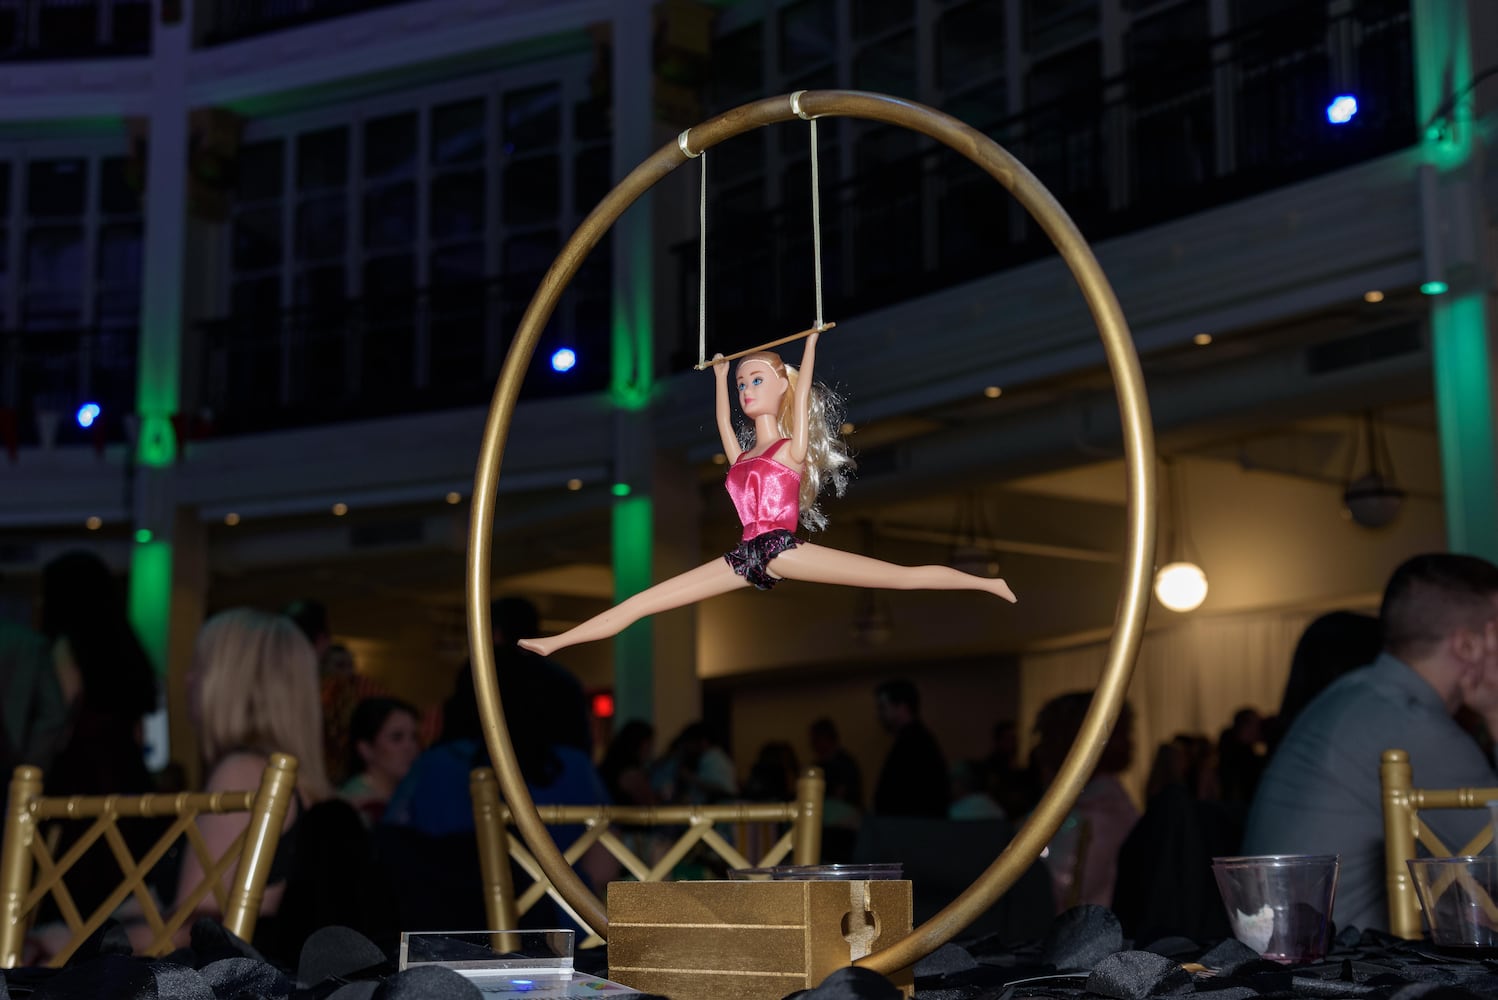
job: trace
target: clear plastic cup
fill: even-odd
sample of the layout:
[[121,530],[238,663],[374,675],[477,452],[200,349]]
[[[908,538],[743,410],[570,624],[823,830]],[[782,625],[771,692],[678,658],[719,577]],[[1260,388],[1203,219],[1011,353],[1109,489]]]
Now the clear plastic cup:
[[1406,860],[1433,944],[1441,951],[1476,958],[1498,957],[1498,879],[1498,859],[1490,855],[1411,859]]
[[776,881],[845,880],[897,880],[902,878],[903,863],[890,863],[862,864],[791,865],[729,870],[728,875],[731,880]]
[[1213,858],[1213,870],[1235,937],[1267,959],[1285,963],[1309,962],[1323,958],[1328,949],[1339,864],[1337,855],[1268,855]]

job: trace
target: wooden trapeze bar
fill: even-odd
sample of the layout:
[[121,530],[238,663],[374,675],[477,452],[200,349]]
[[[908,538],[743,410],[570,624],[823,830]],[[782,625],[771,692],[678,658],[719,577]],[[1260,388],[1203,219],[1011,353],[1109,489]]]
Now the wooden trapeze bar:
[[805,338],[814,333],[824,332],[835,327],[836,322],[827,322],[766,343],[758,346],[728,355],[720,359],[711,359],[699,361],[693,369],[700,371],[711,367],[719,361],[726,362],[731,362],[757,352],[764,351],[788,343]]

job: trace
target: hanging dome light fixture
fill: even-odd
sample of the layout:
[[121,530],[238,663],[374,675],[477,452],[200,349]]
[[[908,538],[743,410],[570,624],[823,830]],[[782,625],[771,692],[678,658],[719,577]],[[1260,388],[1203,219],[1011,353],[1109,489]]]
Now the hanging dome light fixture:
[[1192,557],[1194,548],[1191,543],[1185,494],[1172,461],[1167,459],[1165,481],[1170,518],[1164,549],[1166,562],[1157,569],[1154,579],[1154,593],[1160,604],[1169,610],[1181,613],[1190,612],[1201,606],[1208,592],[1208,582],[1205,572]]
[[1397,517],[1406,494],[1398,485],[1387,444],[1378,431],[1373,413],[1369,410],[1364,417],[1363,429],[1366,439],[1368,469],[1361,476],[1353,477],[1360,450],[1358,436],[1354,436],[1343,495],[1344,513],[1353,521],[1364,528],[1380,528],[1389,524]]

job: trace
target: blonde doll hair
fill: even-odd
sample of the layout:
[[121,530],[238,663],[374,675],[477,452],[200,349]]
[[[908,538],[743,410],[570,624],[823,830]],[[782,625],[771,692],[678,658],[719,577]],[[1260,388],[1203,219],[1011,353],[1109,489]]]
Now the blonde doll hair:
[[[825,530],[829,521],[817,502],[823,490],[830,487],[837,497],[844,495],[849,476],[856,464],[842,435],[843,401],[840,395],[823,383],[817,382],[810,388],[808,410],[808,452],[800,483],[799,502],[801,524],[808,530]],[[779,433],[784,437],[793,437],[795,412],[794,399],[799,373],[794,366],[786,365],[776,352],[762,351],[748,355],[740,361],[740,366],[754,359],[768,364],[776,374],[787,379],[788,386],[782,397],[777,419]],[[754,435],[752,426],[740,429],[740,442],[746,447],[752,444]]]
[[316,654],[312,645],[289,618],[241,607],[216,614],[203,625],[196,640],[192,666],[202,754],[210,768],[231,753],[245,751],[262,754],[285,752],[298,758],[298,789],[308,801],[320,801],[332,795],[324,758],[321,702]]

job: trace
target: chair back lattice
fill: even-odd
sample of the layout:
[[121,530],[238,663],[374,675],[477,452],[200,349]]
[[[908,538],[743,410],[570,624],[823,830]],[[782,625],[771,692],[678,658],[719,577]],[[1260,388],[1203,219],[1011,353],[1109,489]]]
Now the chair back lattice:
[[[132,895],[152,935],[147,954],[160,955],[172,950],[174,934],[192,917],[209,893],[214,894],[226,928],[246,941],[252,937],[271,864],[295,789],[297,762],[290,754],[271,755],[257,791],[236,792],[44,797],[41,770],[26,764],[15,769],[10,787],[0,859],[0,893],[5,911],[0,916],[0,967],[13,968],[21,961],[22,946],[39,904],[50,894],[70,934],[67,945],[48,960],[58,967]],[[121,871],[121,881],[91,913],[81,914],[63,878],[86,853],[102,840]],[[146,883],[153,869],[181,839],[202,865],[204,877],[195,890],[164,914]],[[249,812],[247,828],[218,857],[213,857],[196,821],[203,815]],[[120,829],[122,821],[171,819],[166,830],[136,859]],[[88,824],[80,836],[58,857],[51,834],[62,823]]]
[[[664,881],[697,845],[706,845],[732,869],[778,865],[790,856],[795,864],[816,864],[820,856],[825,781],[819,768],[808,768],[797,781],[797,799],[791,802],[664,806],[577,805],[536,807],[540,818],[548,826],[581,825],[585,831],[562,854],[573,865],[596,843],[606,849],[635,880],[645,882]],[[520,839],[509,834],[512,812],[501,799],[497,780],[491,768],[476,768],[471,774],[471,789],[487,915],[492,928],[517,928],[519,918],[547,894],[575,919],[586,925],[548,881],[539,863]],[[619,827],[661,828],[686,827],[655,863],[647,862],[614,831]],[[720,824],[734,825],[745,842],[769,825],[790,823],[790,827],[753,861],[715,829]],[[527,890],[516,897],[508,859],[512,859],[535,881]],[[586,943],[601,943],[601,939],[591,935]]]
[[1412,768],[1408,752],[1392,748],[1383,752],[1380,770],[1385,831],[1385,857],[1390,929],[1395,936],[1407,939],[1418,939],[1423,935],[1418,898],[1405,860],[1417,857],[1418,846],[1423,846],[1431,857],[1473,855],[1482,852],[1493,840],[1492,823],[1486,823],[1468,843],[1453,851],[1420,819],[1420,811],[1431,809],[1483,809],[1488,801],[1498,800],[1498,788],[1419,789],[1413,786]]

